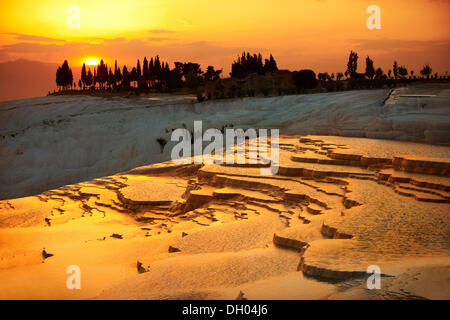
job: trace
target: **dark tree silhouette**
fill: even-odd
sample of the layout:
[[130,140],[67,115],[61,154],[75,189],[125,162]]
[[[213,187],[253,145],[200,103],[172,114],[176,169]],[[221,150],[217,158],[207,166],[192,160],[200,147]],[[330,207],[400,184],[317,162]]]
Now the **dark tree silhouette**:
[[251,55],[250,53],[243,52],[241,57],[238,57],[237,61],[233,62],[232,66],[231,77],[240,79],[244,78],[248,75],[253,73],[264,74],[267,72],[275,72],[278,70],[276,62],[272,55],[270,55],[270,58],[265,60],[264,66],[262,60],[262,54],[255,54]]
[[141,75],[141,68],[139,59],[137,60],[136,73],[136,81],[139,81],[141,77],[142,73]]
[[318,80],[323,81],[323,82],[331,80],[331,79],[330,75],[326,72],[322,73],[318,73],[318,77],[317,75]]
[[150,83],[151,83],[156,80],[156,76],[154,72],[154,63],[153,56],[150,60],[149,65],[149,75],[148,73]]
[[199,64],[190,62],[184,63],[179,62],[175,62],[175,69],[174,76],[177,77],[181,75],[184,79],[188,88],[194,89],[201,85],[204,79],[202,75],[202,71]]
[[90,69],[89,69],[85,80],[86,82],[85,81],[86,86],[90,86],[94,83],[93,79],[94,79],[93,75]]
[[207,71],[203,74],[205,81],[214,81],[220,79],[220,75],[222,72],[222,70],[218,70],[216,71],[213,66],[208,66],[207,69]]
[[299,71],[294,73],[293,78],[294,85],[299,89],[312,89],[316,87],[317,85],[317,80],[314,71],[310,70],[301,70]]
[[109,70],[108,77],[107,79],[107,83],[109,88],[112,88],[115,82],[115,78],[113,73],[110,67]]
[[375,68],[374,70],[373,60],[371,60],[369,56],[367,56],[366,61],[366,69],[365,74],[369,79],[373,79],[373,78],[375,74]]
[[399,66],[398,69],[398,75],[403,79],[405,79],[408,74],[408,73],[407,69],[403,66]]
[[398,77],[398,66],[397,61],[394,61],[393,67],[393,71],[394,79],[397,79]]
[[122,78],[122,75],[120,69],[117,64],[117,59],[115,62],[114,80],[114,84],[117,85],[117,83],[121,82]]
[[347,71],[350,78],[355,78],[357,73],[357,66],[358,56],[356,52],[351,51],[349,57],[347,65]]
[[104,89],[104,84],[107,82],[108,78],[108,69],[106,64],[104,64],[104,62],[101,58],[100,63],[97,67],[96,80],[95,82],[97,82],[100,84],[100,88]]
[[143,80],[147,83],[149,80],[149,74],[148,61],[146,57],[144,57],[143,64],[143,69],[142,76]]
[[429,79],[430,76],[432,72],[432,68],[428,64],[423,67],[423,69],[419,72],[428,79]]
[[377,68],[375,72],[375,79],[380,80],[382,80],[384,75],[384,73],[382,69],[381,68]]
[[123,67],[122,76],[122,83],[123,87],[128,88],[130,87],[130,76],[128,70],[126,66]]
[[81,74],[81,81],[83,84],[83,89],[84,89],[86,85],[87,75],[86,67],[84,63],[83,64]]
[[264,69],[264,73],[269,72],[273,73],[274,72],[278,71],[277,63],[276,62],[271,53],[270,56],[269,60],[267,59],[265,59]]
[[230,74],[231,77],[241,79],[246,77],[247,75],[244,65],[240,62],[240,58],[238,58],[238,61],[232,64],[232,70]]
[[153,72],[154,76],[155,79],[158,80],[160,76],[161,68],[161,64],[159,56],[156,56],[154,62]]
[[175,66],[173,70],[170,71],[169,81],[168,85],[170,89],[178,89],[183,87],[184,86],[183,77],[183,64],[180,62],[175,62]]
[[73,84],[73,78],[72,71],[69,67],[67,60],[65,60],[62,66],[57,68],[56,77],[56,82],[59,87],[65,89],[72,86]]
[[133,67],[130,74],[130,80],[134,82],[137,82],[138,80],[137,72],[136,67]]
[[[350,51],[345,76],[348,81],[342,82],[344,76],[342,72],[329,74],[324,72],[317,75],[311,70],[303,70],[291,73],[287,70],[278,73],[277,63],[271,53],[267,60],[259,53],[254,55],[244,51],[232,64],[230,76],[241,80],[224,79],[220,78],[222,70],[217,70],[212,66],[208,66],[203,74],[199,64],[192,62],[175,62],[173,69],[157,55],[148,60],[145,56],[141,67],[140,58],[130,72],[125,65],[122,70],[115,59],[113,71],[101,59],[99,65],[87,71],[86,64],[82,66],[80,79],[77,84],[79,88],[95,90],[98,82],[98,88],[118,91],[131,89],[129,84],[133,83],[133,91],[137,94],[155,92],[168,92],[185,87],[202,96],[206,93],[207,98],[254,96],[257,90],[265,95],[277,89],[279,94],[295,92],[291,85],[294,85],[300,90],[316,88],[318,84],[318,80],[321,81],[320,91],[330,91],[352,89],[378,88],[395,85],[395,81],[386,81],[387,77],[381,68],[375,69],[373,61],[368,55],[365,60],[365,73],[357,73],[358,53]],[[72,71],[66,61],[57,69],[56,80],[59,90],[76,87],[77,83],[73,81]],[[389,70],[387,74],[392,80],[392,72],[394,78],[404,80],[408,77],[408,71],[404,66],[400,66],[394,60],[393,71]],[[420,72],[424,77],[438,79],[437,72],[433,77],[431,67],[427,64]],[[244,79],[250,75],[263,75],[277,73],[265,79]],[[414,71],[411,70],[409,80],[415,80]],[[368,79],[377,81],[364,81]]]

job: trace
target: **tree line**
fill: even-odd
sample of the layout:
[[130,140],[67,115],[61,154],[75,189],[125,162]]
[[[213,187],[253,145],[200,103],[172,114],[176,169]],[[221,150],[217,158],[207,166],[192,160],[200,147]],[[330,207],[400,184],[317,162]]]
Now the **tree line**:
[[329,73],[325,72],[316,74],[311,70],[302,70],[298,72],[294,72],[293,81],[298,89],[324,89],[326,92],[335,91],[357,89],[367,89],[389,87],[393,87],[399,82],[423,80],[449,80],[448,75],[440,76],[436,73],[432,74],[433,70],[429,64],[425,64],[420,71],[420,75],[415,74],[414,70],[408,70],[404,65],[400,65],[395,60],[392,67],[386,74],[380,67],[376,68],[372,59],[368,55],[365,60],[365,72],[361,73],[357,71],[359,57],[356,52],[350,50],[345,72]]
[[266,74],[268,72],[274,72],[278,71],[277,64],[271,53],[269,59],[265,59],[263,64],[263,59],[261,53],[252,55],[248,52],[243,52],[241,57],[238,57],[237,61],[233,62],[230,75],[232,77],[242,79],[250,74],[255,73],[262,75]]
[[[142,67],[139,58],[137,64],[130,70],[124,65],[121,69],[115,60],[114,70],[102,61],[91,70],[83,63],[80,79],[78,83],[78,87],[84,90],[88,88],[93,89],[97,88],[104,89],[124,89],[137,88],[141,89],[152,88],[159,90],[174,90],[179,89],[185,86],[190,89],[194,89],[208,82],[213,82],[219,80],[223,70],[217,70],[212,66],[208,66],[206,70],[202,72],[200,64],[189,62],[175,62],[173,69],[170,68],[168,63],[160,60],[159,55],[149,60],[144,56]],[[263,62],[262,54],[252,54],[244,52],[232,66],[232,71],[230,75],[237,78],[243,78],[252,73],[264,74],[267,72],[274,72],[278,71],[276,62],[272,55]],[[56,80],[58,87],[63,90],[77,86],[73,82],[72,72],[68,65],[67,60],[65,60],[62,66],[58,68]]]
[[[167,62],[161,60],[158,55],[148,60],[145,56],[142,62],[138,59],[136,65],[129,70],[127,66],[119,67],[116,59],[113,69],[102,61],[92,69],[83,64],[78,85],[78,89],[125,91],[134,90],[138,93],[154,90],[161,92],[175,91],[185,87],[194,92],[201,87],[207,89],[213,87],[213,92],[206,93],[209,98],[213,96],[217,98],[226,96],[221,78],[222,70],[217,70],[212,66],[208,66],[205,71],[202,71],[200,64],[191,62],[175,62],[172,69]],[[289,81],[296,90],[283,92],[306,92],[303,90],[320,90],[331,91],[351,89],[372,88],[395,85],[397,81],[425,79],[439,79],[436,72],[433,77],[431,65],[426,64],[420,71],[421,77],[394,61],[392,69],[385,73],[380,67],[376,68],[372,59],[368,55],[365,60],[365,73],[357,72],[359,56],[356,52],[350,51],[345,72],[340,72],[329,74],[325,72],[316,74],[313,70],[286,71],[289,75]],[[252,74],[263,78],[270,74],[277,74],[279,70],[275,58],[271,55],[264,60],[261,54],[243,52],[231,65],[230,79],[236,79],[230,90],[229,96],[243,96],[242,90],[248,76]],[[62,65],[58,67],[56,75],[56,83],[60,90],[66,90],[77,86],[73,81],[73,75],[66,59]],[[267,92],[276,88],[264,88],[258,89],[266,96]],[[247,95],[253,96],[255,89],[247,87]],[[278,88],[279,95],[284,91]]]
[[189,62],[187,63],[175,62],[174,68],[170,68],[168,63],[160,60],[159,56],[150,58],[150,62],[145,56],[141,67],[140,60],[137,60],[137,65],[130,70],[124,65],[121,69],[115,60],[114,70],[101,60],[98,66],[93,68],[93,72],[83,64],[81,72],[81,77],[78,84],[80,88],[87,89],[85,88],[95,89],[97,85],[101,89],[126,89],[135,88],[146,89],[151,88],[171,90],[182,88],[185,85],[192,88],[196,87],[201,84],[203,79],[209,79],[214,74],[219,74],[222,70],[216,71],[212,66],[208,66],[207,72],[203,73],[199,64]]
[[[398,65],[397,61],[394,61],[392,70],[390,69],[386,75],[380,67],[375,69],[373,60],[368,56],[366,57],[365,64],[365,73],[357,73],[358,57],[358,53],[351,51],[349,57],[347,65],[347,71],[345,72],[345,76],[351,79],[359,79],[366,78],[371,80],[375,79],[379,80],[394,79],[407,79],[409,74],[411,79],[415,77],[413,69],[408,73],[408,71],[406,67]],[[429,79],[432,73],[432,69],[430,65],[426,63],[420,71],[420,74],[427,79]],[[435,73],[436,80],[439,74]]]

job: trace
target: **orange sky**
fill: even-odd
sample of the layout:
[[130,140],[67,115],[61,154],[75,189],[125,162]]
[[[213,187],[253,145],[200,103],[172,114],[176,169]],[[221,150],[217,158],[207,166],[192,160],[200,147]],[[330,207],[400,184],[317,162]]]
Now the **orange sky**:
[[[417,73],[425,63],[430,63],[434,70],[443,73],[450,70],[450,0],[302,0],[229,0],[225,1],[207,0],[133,0],[120,1],[90,0],[32,0],[18,1],[0,0],[0,61],[14,60],[18,58],[61,63],[66,57],[70,65],[78,66],[89,59],[103,57],[111,66],[117,58],[120,65],[136,63],[137,58],[149,57],[158,54],[166,61],[192,61],[201,63],[204,70],[208,64],[224,69],[228,73],[232,62],[242,50],[259,51],[265,55],[272,52],[278,62],[279,68],[292,70],[310,68],[318,72],[330,72],[344,71],[349,50],[356,50],[360,57],[360,72],[364,67],[364,58],[369,54],[373,59],[376,67],[380,66],[386,71],[391,68],[394,59]],[[367,7],[374,4],[381,8],[381,30],[370,30],[366,27]],[[67,22],[69,15],[66,9],[73,4],[80,8],[80,29],[68,29]]]

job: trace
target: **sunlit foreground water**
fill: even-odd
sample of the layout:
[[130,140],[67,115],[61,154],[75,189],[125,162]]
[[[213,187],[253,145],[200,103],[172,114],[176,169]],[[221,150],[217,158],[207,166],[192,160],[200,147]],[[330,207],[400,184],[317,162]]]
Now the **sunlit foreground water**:
[[[0,201],[0,298],[59,299],[101,298],[108,299],[234,299],[242,292],[247,299],[450,299],[450,147],[370,139],[311,136],[285,136],[280,139],[280,167],[277,176],[261,176],[259,165],[179,165],[169,162],[137,168],[128,172],[51,190],[35,196]],[[81,289],[67,289],[67,266],[79,266],[81,271]],[[382,274],[380,289],[368,290],[366,268],[376,265]],[[44,258],[43,248],[54,256]],[[247,149],[255,148],[253,141],[248,141]]]

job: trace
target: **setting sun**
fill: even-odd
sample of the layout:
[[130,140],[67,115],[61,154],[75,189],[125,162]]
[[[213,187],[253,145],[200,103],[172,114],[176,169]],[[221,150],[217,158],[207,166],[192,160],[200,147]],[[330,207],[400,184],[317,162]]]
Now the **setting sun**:
[[99,63],[99,59],[97,58],[88,58],[86,61],[86,65],[89,66],[97,66]]

